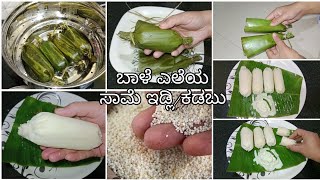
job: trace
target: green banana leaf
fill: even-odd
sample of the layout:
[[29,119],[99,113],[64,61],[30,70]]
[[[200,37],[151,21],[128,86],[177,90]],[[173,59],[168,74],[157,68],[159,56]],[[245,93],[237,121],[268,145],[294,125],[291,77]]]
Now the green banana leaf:
[[288,29],[287,28],[285,25],[281,24],[275,26],[271,26],[271,20],[262,19],[256,18],[246,18],[246,26],[244,27],[244,31],[247,32],[263,33],[278,32],[284,32]]
[[[243,149],[242,150],[241,143],[240,132],[243,127],[247,127],[252,130],[256,127],[250,124],[244,123],[240,128],[236,136],[236,140],[234,148],[227,171],[228,172],[241,172],[245,173],[264,172],[266,171],[263,167],[257,164],[253,161],[254,157],[254,150],[258,150],[258,148],[255,148],[249,152],[248,152]],[[277,128],[273,129],[276,139],[276,145],[270,148],[275,150],[278,154],[283,164],[282,168],[276,170],[274,171],[285,169],[296,166],[305,161],[307,161],[305,157],[299,153],[293,152],[288,149],[284,146],[279,145],[281,141],[281,136],[276,135]],[[269,147],[266,144],[265,147]]]
[[[300,94],[303,77],[283,69],[282,70],[282,74],[284,79],[285,89],[286,89],[283,94],[279,94],[275,92],[270,94],[272,97],[276,105],[276,115],[271,117],[279,117],[291,115],[299,113],[300,98]],[[251,72],[255,68],[259,68],[262,70],[266,68],[266,67],[270,67],[272,69],[276,67],[267,65],[260,62],[250,61],[240,61],[238,68],[235,74],[235,79],[234,86],[230,103],[230,105],[227,116],[230,117],[245,117],[243,118],[254,117],[258,118],[261,116],[253,109],[252,105],[252,99],[253,93],[248,97],[244,97],[240,94],[239,89],[239,72],[241,66],[246,66]]]
[[[243,50],[244,53],[247,58],[251,58],[265,51],[270,48],[274,47],[276,44],[273,38],[272,33],[268,33],[270,34],[251,36],[245,37],[241,37],[241,41]],[[281,34],[278,33],[279,38],[283,40],[290,39],[294,37],[293,33]]]
[[126,32],[120,31],[118,34],[119,37],[125,40],[129,41],[136,47],[140,49],[148,49],[156,51],[160,51],[166,53],[170,53],[175,50],[181,45],[191,45],[193,41],[193,37],[183,37],[177,32],[173,30],[169,29],[161,29],[157,26],[154,24],[149,23],[144,21],[138,20],[135,26],[135,28],[134,32]]
[[172,72],[178,70],[179,68],[183,68],[184,69],[188,67],[192,64],[197,61],[199,61],[202,59],[200,55],[189,55],[186,50],[178,56],[174,57],[169,54],[165,54],[159,58],[157,59],[155,58],[151,55],[146,55],[142,52],[140,50],[138,57],[138,70],[139,72],[143,72],[146,68],[150,68],[152,70],[152,74],[157,75],[155,74],[159,74],[162,72]]
[[31,97],[26,97],[23,103],[17,112],[13,126],[9,136],[4,146],[2,153],[2,162],[9,163],[14,163],[25,166],[45,167],[43,166],[52,167],[70,167],[84,165],[92,163],[100,160],[100,158],[89,158],[81,161],[75,162],[71,162],[64,160],[55,163],[41,159],[41,153],[42,151],[38,145],[31,142],[18,135],[18,128],[21,124],[25,123],[29,120],[35,115],[40,112],[54,112],[54,110],[57,106],[50,103],[44,102],[39,101]]

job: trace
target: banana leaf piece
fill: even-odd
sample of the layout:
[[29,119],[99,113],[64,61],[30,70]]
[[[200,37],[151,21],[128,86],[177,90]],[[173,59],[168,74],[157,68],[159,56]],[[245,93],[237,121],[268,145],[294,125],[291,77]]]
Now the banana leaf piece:
[[[245,151],[241,146],[241,142],[240,133],[239,133],[243,127],[247,127],[252,130],[256,127],[250,124],[244,123],[240,128],[236,136],[236,140],[234,148],[227,171],[228,172],[241,172],[246,173],[265,172],[265,169],[261,166],[253,162],[254,156],[254,151],[259,149],[255,148],[249,152]],[[276,145],[270,148],[275,150],[279,156],[283,164],[282,168],[276,170],[274,171],[285,169],[296,166],[305,161],[307,161],[305,157],[299,153],[293,152],[286,148],[286,147],[279,145],[281,141],[281,136],[276,135],[277,128],[273,128],[274,133],[276,138]],[[269,147],[266,144],[265,147]]]
[[61,51],[50,41],[45,41],[39,40],[39,48],[41,52],[45,55],[55,70],[59,71],[60,72],[64,70],[67,67],[68,63],[67,59],[66,59]]
[[88,39],[80,32],[74,28],[65,24],[60,25],[60,27],[63,31],[62,33],[70,40],[71,40],[74,45],[81,50],[81,52],[85,55],[87,55],[90,60],[94,58],[92,58],[93,54],[92,51],[92,47]]
[[82,60],[83,59],[83,55],[81,50],[76,47],[70,39],[63,34],[61,33],[54,33],[49,36],[49,40],[53,42],[56,47],[62,52],[69,61],[70,63],[74,62],[76,63]]
[[197,61],[199,61],[202,59],[200,55],[192,55],[194,56],[188,55],[186,51],[175,57],[169,54],[165,54],[159,58],[157,59],[155,58],[151,55],[146,56],[143,52],[139,52],[138,63],[138,70],[139,72],[143,72],[146,68],[150,68],[152,70],[152,74],[157,75],[155,74],[159,74],[162,72],[172,72],[177,70],[181,68],[185,69],[186,68],[192,64]]
[[246,26],[244,27],[244,31],[247,32],[265,33],[276,32],[284,32],[288,29],[287,28],[285,25],[281,24],[274,26],[270,26],[271,22],[270,20],[255,18],[247,18],[246,21]]
[[[276,44],[273,38],[272,33],[268,33],[270,34],[252,36],[242,37],[241,36],[241,40],[243,51],[244,53],[247,58],[251,58],[265,51],[270,48],[274,47]],[[290,39],[294,37],[295,36],[291,33],[283,34],[278,33],[279,38],[283,40]]]
[[77,10],[79,16],[80,14],[80,16],[94,20],[101,28],[104,32],[105,28],[105,17],[100,16],[99,14],[92,9],[91,9],[87,7],[78,7]]
[[38,47],[36,47],[33,43],[27,42],[23,47],[22,53],[21,55],[22,59],[29,68],[32,69],[33,73],[36,75],[38,80],[42,82],[47,82],[51,80],[54,75],[54,69],[48,60]]
[[81,161],[75,162],[71,162],[64,160],[55,163],[48,161],[42,159],[41,154],[42,150],[40,149],[39,145],[33,143],[25,139],[18,135],[18,128],[21,124],[25,123],[32,118],[32,117],[40,112],[54,112],[54,110],[57,106],[50,103],[38,101],[32,97],[26,97],[24,101],[17,112],[13,126],[8,138],[5,144],[4,143],[4,148],[2,152],[2,162],[9,163],[15,163],[24,166],[45,167],[43,166],[52,167],[70,167],[84,165],[92,163],[100,160],[100,158],[89,158]]
[[166,53],[170,53],[176,49],[181,45],[191,45],[193,40],[192,37],[181,37],[180,34],[173,30],[169,29],[161,29],[157,26],[153,24],[138,20],[135,26],[135,28],[134,32],[126,32],[120,31],[118,34],[120,38],[130,41],[135,47],[142,49],[148,49],[156,51],[160,51]]
[[[272,117],[281,117],[296,114],[299,112],[300,100],[300,95],[301,87],[303,79],[300,75],[295,74],[286,70],[282,69],[282,73],[285,85],[286,90],[283,94],[279,94],[275,92],[267,95],[271,95],[276,105],[276,115]],[[239,72],[241,66],[245,66],[252,72],[253,68],[258,68],[263,71],[266,67],[270,67],[272,69],[276,68],[273,66],[267,65],[260,62],[250,61],[240,61],[238,68],[235,74],[235,80],[231,98],[230,105],[227,116],[230,117],[242,117],[246,118],[253,117],[260,118],[260,115],[253,109],[252,104],[252,94],[248,97],[244,97],[240,94],[239,89]]]

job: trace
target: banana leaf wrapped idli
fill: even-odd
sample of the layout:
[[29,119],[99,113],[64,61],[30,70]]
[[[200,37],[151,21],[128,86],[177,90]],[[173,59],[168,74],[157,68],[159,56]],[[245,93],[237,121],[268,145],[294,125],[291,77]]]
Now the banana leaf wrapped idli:
[[155,59],[152,55],[146,56],[141,50],[138,55],[138,70],[139,72],[143,72],[146,68],[150,68],[152,70],[152,74],[157,75],[155,74],[159,74],[162,72],[172,72],[177,70],[181,68],[185,69],[186,68],[192,64],[197,61],[199,61],[203,58],[199,55],[191,55],[189,54],[185,51],[179,55],[177,56],[172,56],[169,54],[165,54],[159,58]]
[[130,41],[135,47],[142,49],[148,49],[156,51],[160,51],[166,53],[170,53],[176,49],[181,45],[191,45],[193,41],[192,37],[181,37],[181,35],[177,32],[173,30],[169,29],[160,29],[157,25],[153,24],[139,20],[138,20],[135,26],[135,28],[134,32],[126,32],[120,31],[118,34],[120,38]]
[[[272,33],[268,33],[270,34],[251,36],[245,37],[241,37],[241,41],[244,54],[249,58],[253,57],[265,51],[270,48],[274,47],[276,44],[273,38]],[[278,33],[279,38],[283,40],[290,39],[294,37],[294,35],[290,32],[286,34],[282,34]]]
[[271,26],[271,20],[262,19],[256,18],[246,18],[246,26],[244,27],[244,31],[247,32],[263,33],[278,32],[284,32],[288,29],[287,28],[285,25],[281,24],[275,26]]

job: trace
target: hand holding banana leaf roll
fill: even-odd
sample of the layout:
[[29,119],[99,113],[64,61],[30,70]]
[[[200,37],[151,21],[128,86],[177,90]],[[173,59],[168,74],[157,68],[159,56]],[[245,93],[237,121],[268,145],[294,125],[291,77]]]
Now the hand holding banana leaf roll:
[[270,33],[268,34],[260,35],[244,37],[241,37],[242,46],[244,54],[249,58],[253,57],[277,45],[272,34],[269,32],[273,32],[277,33],[280,39],[283,40],[289,39],[294,37],[294,36],[291,32],[283,33],[287,31],[287,26],[283,25],[284,24],[279,24],[275,26],[271,26],[271,20],[262,19],[254,18],[247,18],[246,21],[246,27],[245,25],[244,30],[245,32],[266,33]]
[[271,26],[275,26],[282,23],[286,25],[291,24],[299,20],[304,16],[310,14],[320,14],[320,3],[318,2],[296,2],[298,3],[293,3],[279,7],[278,7],[271,12],[267,17],[267,19],[272,21]]
[[192,38],[190,37],[181,37],[180,34],[173,30],[167,29],[168,30],[160,29],[157,25],[153,24],[139,20],[138,20],[135,26],[135,28],[134,32],[126,32],[120,31],[118,35],[122,39],[130,41],[133,45],[141,49],[147,49],[164,52],[166,53],[170,53],[181,45],[191,45],[192,43]]
[[[199,43],[212,36],[212,11],[191,11],[189,12],[185,12],[174,15],[167,18],[161,22],[160,21],[159,27],[162,29],[173,29],[179,33],[180,34],[187,37],[192,37],[193,41],[191,45],[182,45],[173,51],[171,53],[172,56],[177,56],[181,53],[182,53],[184,49],[193,47]],[[154,58],[158,58],[163,55],[163,52],[157,51],[156,50],[153,54]],[[145,49],[145,54],[150,55],[153,51],[149,49]]]

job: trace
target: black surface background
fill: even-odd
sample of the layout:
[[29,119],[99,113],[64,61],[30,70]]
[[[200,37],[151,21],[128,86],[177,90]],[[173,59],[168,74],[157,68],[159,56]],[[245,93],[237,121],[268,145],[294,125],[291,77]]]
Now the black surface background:
[[[36,92],[3,92],[2,95],[2,120],[3,122],[9,112],[13,107],[27,96],[38,93]],[[20,174],[15,170],[13,168],[9,163],[2,163],[2,178],[5,179],[21,179],[26,178]],[[104,158],[100,165],[89,175],[84,178],[93,179],[103,179],[106,177],[105,174],[105,158]],[[99,92],[70,92],[72,93],[82,97],[83,98],[89,101],[97,101],[100,99]]]
[[[305,78],[307,90],[306,99],[304,106],[297,118],[320,118],[320,76],[319,71],[320,65],[320,61],[309,61],[294,61],[302,72]],[[221,93],[225,94],[225,88],[228,77],[230,72],[234,66],[238,61],[214,61],[214,82],[213,86],[214,88],[214,92],[219,94]],[[218,105],[214,106],[214,118],[227,118],[228,105],[227,103],[223,105]]]
[[[239,175],[235,173],[227,172],[226,171],[228,164],[226,156],[226,145],[230,136],[236,128],[246,121],[238,120],[217,120],[213,122],[214,134],[214,151],[213,155],[214,161],[214,178],[221,179],[242,179]],[[305,167],[295,178],[300,178],[305,179],[309,178],[314,179],[320,179],[320,163],[318,163],[309,159]],[[291,120],[293,121],[288,121],[299,128],[304,129],[315,132],[320,133],[320,121],[316,120]]]
[[[203,88],[207,89],[211,88],[211,77],[212,71],[211,66],[204,65],[203,72],[205,73],[210,77],[208,85],[191,85],[185,84],[177,85],[173,84],[165,85],[161,85],[154,83],[150,83],[146,85],[141,83],[134,85],[131,84],[127,85],[118,85],[116,81],[116,75],[117,73],[110,63],[109,55],[108,54],[107,69],[107,84],[108,89],[126,89],[130,88],[141,89],[162,89],[166,88],[175,89],[196,88],[198,89]],[[114,34],[115,29],[121,18],[129,9],[125,3],[121,2],[109,2],[107,5],[107,17],[108,27],[107,46],[109,51],[113,34]],[[177,8],[186,11],[211,10],[211,3],[207,2],[200,2],[194,3],[188,2],[184,2]],[[149,3],[143,2],[128,2],[128,5],[132,8],[143,6],[157,6],[175,8],[178,4],[178,2],[147,2]],[[211,40],[204,41],[205,45],[205,61],[211,61],[212,54],[211,56],[212,51],[211,46],[212,48]]]

